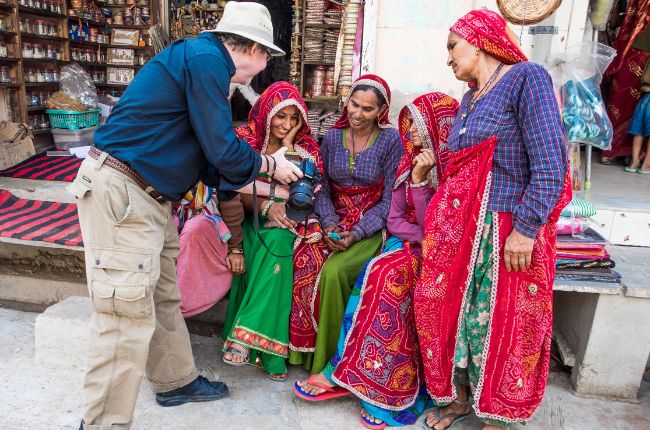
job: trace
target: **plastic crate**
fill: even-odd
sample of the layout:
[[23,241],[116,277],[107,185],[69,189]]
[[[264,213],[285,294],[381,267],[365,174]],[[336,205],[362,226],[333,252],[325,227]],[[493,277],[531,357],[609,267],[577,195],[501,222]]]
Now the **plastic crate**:
[[51,128],[60,128],[72,130],[76,130],[84,128],[93,127],[97,126],[99,123],[99,110],[97,109],[82,112],[58,110],[48,110],[46,111],[50,119]]

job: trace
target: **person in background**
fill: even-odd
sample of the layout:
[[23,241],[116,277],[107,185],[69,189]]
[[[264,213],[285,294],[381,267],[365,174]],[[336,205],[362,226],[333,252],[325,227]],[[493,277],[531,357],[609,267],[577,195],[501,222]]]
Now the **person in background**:
[[437,406],[428,414],[425,424],[428,429],[448,429],[469,416],[471,408],[469,401],[470,388],[474,395],[473,407],[485,430],[509,427],[515,423],[528,421],[542,400],[547,382],[552,329],[552,308],[555,267],[556,222],[562,209],[570,199],[566,138],[550,76],[542,66],[528,61],[503,18],[491,9],[470,11],[451,27],[447,43],[448,63],[457,79],[470,83],[471,89],[464,95],[449,137],[450,160],[444,181],[433,198],[425,215],[422,270],[414,295],[415,315],[427,389]]
[[177,40],[147,63],[132,81],[105,124],[96,130],[95,142],[69,189],[76,199],[84,247],[88,287],[94,311],[91,321],[87,371],[84,386],[86,405],[80,428],[87,430],[123,429],[131,426],[137,396],[144,374],[152,382],[158,404],[173,407],[187,402],[217,400],[229,394],[226,384],[201,377],[195,365],[188,332],[180,310],[175,265],[179,250],[178,232],[172,218],[171,202],[180,200],[198,181],[224,192],[237,190],[255,179],[261,170],[285,185],[301,176],[300,170],[279,151],[271,156],[260,155],[235,136],[228,96],[230,82],[246,84],[267,65],[270,55],[285,54],[273,44],[271,16],[263,5],[250,2],[229,2],[215,31],[202,33],[195,39]]
[[362,75],[353,85],[343,113],[338,121],[325,137],[321,147],[324,170],[321,190],[316,196],[316,213],[323,230],[323,239],[315,243],[302,242],[296,249],[294,255],[294,277],[293,296],[290,320],[290,363],[303,365],[312,373],[320,372],[335,352],[346,304],[364,264],[381,250],[383,230],[386,226],[396,169],[403,152],[399,134],[389,122],[390,89],[383,79],[375,75]]

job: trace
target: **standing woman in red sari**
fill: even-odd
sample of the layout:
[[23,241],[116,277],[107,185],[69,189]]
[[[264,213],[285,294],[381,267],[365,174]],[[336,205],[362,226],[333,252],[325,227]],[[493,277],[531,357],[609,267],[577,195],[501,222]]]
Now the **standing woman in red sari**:
[[473,393],[475,414],[484,422],[483,430],[505,428],[515,423],[528,421],[542,400],[547,380],[552,324],[552,307],[555,260],[555,223],[569,196],[564,185],[568,162],[565,136],[550,76],[541,66],[528,62],[502,17],[493,11],[483,9],[470,12],[452,25],[448,40],[448,63],[457,79],[470,83],[471,88],[464,96],[449,137],[450,159],[444,179],[428,208],[425,218],[422,271],[415,293],[415,316],[427,390],[438,407],[427,415],[426,427],[439,430],[449,428],[470,414],[469,394]]

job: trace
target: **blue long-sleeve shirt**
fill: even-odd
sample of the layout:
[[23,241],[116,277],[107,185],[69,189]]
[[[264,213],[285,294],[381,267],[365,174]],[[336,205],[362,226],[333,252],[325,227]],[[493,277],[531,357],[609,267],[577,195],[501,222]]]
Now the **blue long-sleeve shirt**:
[[246,143],[237,139],[233,129],[231,107],[228,99],[230,80],[235,72],[235,66],[227,50],[213,33],[204,33],[195,39],[177,40],[147,63],[136,76],[114,109],[106,124],[98,128],[94,136],[96,146],[129,165],[162,195],[171,200],[180,200],[186,192],[200,180],[206,184],[224,190],[234,190],[252,181],[257,175],[261,166],[261,156]]
[[549,215],[562,193],[565,175],[568,164],[566,139],[550,76],[542,66],[529,62],[523,62],[514,65],[475,106],[466,119],[462,119],[475,89],[465,94],[450,134],[449,145],[452,152],[478,144],[492,136],[497,136],[498,142],[495,150],[491,194],[487,209],[491,211],[512,212],[514,217],[514,229],[530,238],[535,238],[541,226],[546,223]]

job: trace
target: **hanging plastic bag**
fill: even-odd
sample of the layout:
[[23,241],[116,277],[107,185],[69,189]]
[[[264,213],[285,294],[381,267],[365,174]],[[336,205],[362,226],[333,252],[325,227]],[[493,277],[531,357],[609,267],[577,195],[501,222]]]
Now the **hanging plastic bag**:
[[93,109],[97,108],[97,104],[98,98],[95,86],[90,76],[80,65],[74,63],[69,65],[62,67],[61,72],[61,84],[60,82],[61,91],[67,96],[75,100],[88,107]]
[[548,67],[559,95],[562,109],[562,116],[569,142],[589,144],[604,150],[611,149],[613,130],[611,122],[607,114],[600,89],[603,73],[616,55],[616,51],[612,48],[600,43],[587,41],[568,48],[566,52],[554,56],[550,59]]

